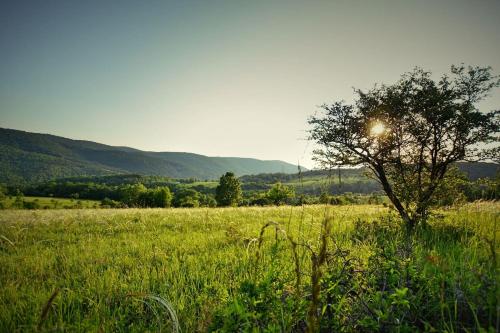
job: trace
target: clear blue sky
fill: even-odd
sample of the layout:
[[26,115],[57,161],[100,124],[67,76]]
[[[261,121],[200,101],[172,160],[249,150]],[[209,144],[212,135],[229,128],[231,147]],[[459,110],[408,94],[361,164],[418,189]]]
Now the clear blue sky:
[[[283,160],[311,167],[312,145],[306,142],[307,118],[318,110],[317,105],[343,99],[349,101],[352,97],[352,87],[368,88],[377,82],[392,83],[403,73],[419,65],[440,75],[452,64],[490,65],[500,74],[500,1],[254,1],[64,1],[1,1],[0,9],[0,126],[155,151],[186,151],[215,156],[236,156]],[[500,96],[496,91],[490,100],[482,105],[486,109],[500,108]]]

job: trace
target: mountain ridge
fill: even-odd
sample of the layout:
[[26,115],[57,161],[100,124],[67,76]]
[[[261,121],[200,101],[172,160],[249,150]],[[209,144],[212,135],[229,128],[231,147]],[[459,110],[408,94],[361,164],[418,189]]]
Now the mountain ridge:
[[71,139],[50,134],[30,132],[0,127],[0,182],[9,183],[20,183],[46,181],[52,179],[77,176],[94,176],[124,173],[165,176],[176,178],[216,179],[225,172],[231,171],[239,176],[252,174],[277,172],[292,173],[297,171],[297,166],[289,163],[277,160],[265,160],[243,157],[214,157],[188,152],[162,152],[146,151],[124,146],[112,146],[92,141]]

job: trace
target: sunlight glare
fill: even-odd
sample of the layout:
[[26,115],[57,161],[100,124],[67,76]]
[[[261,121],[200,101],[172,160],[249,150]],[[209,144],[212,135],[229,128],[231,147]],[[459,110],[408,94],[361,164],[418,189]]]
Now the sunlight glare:
[[384,133],[386,129],[383,123],[379,122],[376,122],[372,127],[370,133],[371,131],[371,135],[375,136],[379,136],[383,134]]

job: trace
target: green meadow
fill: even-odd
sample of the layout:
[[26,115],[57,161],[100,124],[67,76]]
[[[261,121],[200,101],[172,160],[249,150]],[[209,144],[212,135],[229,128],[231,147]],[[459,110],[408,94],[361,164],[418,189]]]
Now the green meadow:
[[334,206],[150,209],[5,210],[0,212],[0,331],[121,332],[161,331],[166,332],[245,331],[290,332],[314,331],[475,332],[494,332],[499,326],[498,215],[498,203],[477,203],[458,208],[435,211],[428,224],[408,235],[391,209],[378,205]]
[[20,199],[14,196],[9,197],[1,201],[3,208],[11,208],[40,209],[70,209],[95,208],[99,208],[101,204],[100,201],[81,199],[56,198],[52,197],[44,197],[28,196],[24,196]]

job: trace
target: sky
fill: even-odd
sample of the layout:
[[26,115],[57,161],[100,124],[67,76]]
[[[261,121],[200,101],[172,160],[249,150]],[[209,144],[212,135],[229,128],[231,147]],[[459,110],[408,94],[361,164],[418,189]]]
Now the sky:
[[[0,2],[0,127],[18,129],[153,151],[182,151],[214,156],[233,156],[285,161],[311,168],[314,145],[308,141],[308,118],[318,112],[321,104],[342,100],[352,101],[354,88],[369,89],[376,83],[394,83],[401,74],[419,66],[439,75],[448,71],[451,64],[489,65],[500,75],[500,0],[402,1],[264,1],[125,1],[18,1]],[[497,89],[480,107],[487,111],[500,108],[500,94]]]

